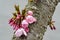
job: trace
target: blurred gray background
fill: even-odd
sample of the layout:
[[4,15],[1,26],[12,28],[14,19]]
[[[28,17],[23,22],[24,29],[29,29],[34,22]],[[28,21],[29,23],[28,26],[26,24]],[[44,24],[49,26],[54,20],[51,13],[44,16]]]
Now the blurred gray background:
[[[12,14],[10,13],[12,13],[16,10],[14,10],[14,5],[17,4],[18,5],[19,3],[21,11],[25,6],[27,4],[27,0],[0,0],[0,40],[11,40],[13,35],[13,31],[12,27],[8,24],[8,20],[11,18]],[[50,30],[49,26],[46,32],[45,31],[44,39],[42,40],[60,40],[60,2],[57,6],[53,16],[53,20],[57,21],[55,22],[56,30],[54,31]]]

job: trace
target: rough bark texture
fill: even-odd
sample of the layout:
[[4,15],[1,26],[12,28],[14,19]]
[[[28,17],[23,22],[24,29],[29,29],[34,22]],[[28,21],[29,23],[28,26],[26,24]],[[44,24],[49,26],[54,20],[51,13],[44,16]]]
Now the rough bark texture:
[[[43,36],[47,29],[48,22],[50,22],[52,20],[52,16],[53,16],[56,5],[58,4],[58,0],[38,0],[37,3],[34,1],[33,2],[28,2],[28,4],[26,6],[27,12],[28,10],[32,10],[34,13],[33,15],[37,19],[37,22],[29,25],[30,32],[29,32],[27,37],[22,36],[22,37],[19,37],[20,38],[16,37],[14,34],[12,40],[43,40]],[[50,16],[48,17],[48,16]],[[49,17],[51,17],[49,18]]]
[[60,0],[57,1],[60,2]]

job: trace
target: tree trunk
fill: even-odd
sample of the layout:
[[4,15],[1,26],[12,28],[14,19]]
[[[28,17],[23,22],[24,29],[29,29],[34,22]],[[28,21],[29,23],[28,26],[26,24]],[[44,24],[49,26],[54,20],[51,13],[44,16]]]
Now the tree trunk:
[[47,29],[48,23],[49,22],[52,20],[52,17],[54,13],[55,8],[58,3],[58,0],[38,0],[37,2],[34,0],[30,2],[28,0],[28,4],[26,6],[27,11],[30,10],[31,10],[35,13],[33,15],[37,20],[37,22],[29,25],[30,32],[29,32],[27,37],[24,36],[18,37],[17,38],[14,34],[12,40],[43,40],[43,36]]
[[57,1],[60,2],[60,0]]

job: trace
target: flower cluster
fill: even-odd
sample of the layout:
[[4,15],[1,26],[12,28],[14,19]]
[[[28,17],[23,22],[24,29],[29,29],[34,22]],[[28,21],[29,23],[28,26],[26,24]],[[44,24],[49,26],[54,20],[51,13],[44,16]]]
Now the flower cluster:
[[23,11],[22,9],[22,15],[19,10],[19,6],[16,6],[15,4],[15,8],[17,12],[15,13],[13,13],[13,17],[9,20],[9,23],[13,28],[16,32],[15,33],[16,36],[19,37],[23,35],[27,36],[27,34],[29,31],[28,25],[33,23],[37,21],[36,20],[33,16],[33,12],[29,10],[29,11],[26,12],[25,8]]

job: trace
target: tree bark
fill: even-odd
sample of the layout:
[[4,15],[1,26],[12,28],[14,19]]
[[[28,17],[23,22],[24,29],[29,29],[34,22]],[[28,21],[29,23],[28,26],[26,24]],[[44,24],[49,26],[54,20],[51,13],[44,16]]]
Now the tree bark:
[[60,2],[60,0],[57,1]]
[[28,5],[27,3],[26,8],[27,10],[25,11],[31,10],[35,13],[33,15],[37,20],[37,22],[29,25],[30,32],[29,32],[27,37],[23,36],[19,37],[16,37],[14,34],[12,40],[43,40],[44,33],[45,33],[47,29],[48,23],[49,22],[52,20],[52,17],[54,13],[56,7],[58,3],[58,0],[38,0],[37,2],[34,0],[31,2],[28,1]]

